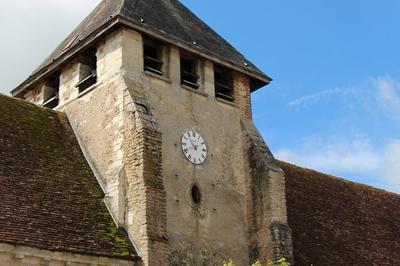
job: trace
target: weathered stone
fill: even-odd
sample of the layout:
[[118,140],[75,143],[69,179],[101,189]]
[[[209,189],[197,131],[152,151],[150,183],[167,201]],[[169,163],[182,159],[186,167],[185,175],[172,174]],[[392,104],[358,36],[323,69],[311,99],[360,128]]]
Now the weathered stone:
[[139,266],[143,263],[104,257],[97,257],[84,255],[80,255],[75,253],[63,252],[53,252],[31,247],[2,244],[0,242],[0,264],[6,266],[23,266],[27,265],[32,266],[41,266],[45,265],[52,266],[78,265],[83,266],[103,266],[107,265],[120,266]]
[[285,258],[289,261],[293,263],[293,253],[290,229],[287,222],[286,202],[285,193],[285,178],[282,171],[276,163],[272,154],[264,142],[251,120],[242,120],[244,130],[247,134],[244,140],[248,146],[248,156],[250,177],[247,183],[248,187],[248,220],[250,236],[249,247],[251,260],[256,260],[258,259],[267,264],[273,264],[278,262],[281,258]]
[[[62,71],[60,93],[64,95],[60,109],[67,113],[99,178],[106,193],[106,201],[115,220],[126,228],[145,265],[221,265],[224,260],[232,259],[239,265],[246,265],[258,258],[270,263],[282,255],[291,258],[290,231],[281,229],[286,225],[286,217],[283,175],[261,137],[252,125],[250,99],[251,79],[243,74],[233,71],[234,103],[215,98],[214,65],[212,61],[199,58],[195,71],[200,74],[198,90],[181,85],[180,68],[180,49],[172,45],[164,45],[162,57],[165,61],[163,67],[165,75],[161,76],[144,71],[143,50],[143,40],[140,33],[122,28],[109,34],[97,47],[97,66],[98,82],[89,92],[78,96],[70,86],[78,80],[80,63],[72,61]],[[182,134],[188,130],[196,130],[205,138],[209,156],[203,165],[195,166],[184,157],[180,145]],[[201,195],[200,204],[194,204],[190,191],[195,183],[199,187]]]

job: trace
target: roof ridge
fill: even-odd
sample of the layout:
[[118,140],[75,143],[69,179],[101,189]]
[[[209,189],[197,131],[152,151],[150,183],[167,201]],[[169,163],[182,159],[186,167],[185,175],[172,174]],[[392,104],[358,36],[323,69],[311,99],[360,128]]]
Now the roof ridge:
[[362,183],[349,180],[343,177],[336,176],[331,174],[320,171],[315,170],[307,167],[301,166],[291,163],[276,159],[279,165],[280,164],[285,164],[296,168],[300,170],[307,170],[317,174],[321,174],[332,179],[334,179],[345,183],[352,184],[358,186],[363,187],[366,189],[371,189],[376,190],[395,195],[396,196],[400,197],[400,194],[394,192],[388,191],[384,189],[375,187],[374,186]]

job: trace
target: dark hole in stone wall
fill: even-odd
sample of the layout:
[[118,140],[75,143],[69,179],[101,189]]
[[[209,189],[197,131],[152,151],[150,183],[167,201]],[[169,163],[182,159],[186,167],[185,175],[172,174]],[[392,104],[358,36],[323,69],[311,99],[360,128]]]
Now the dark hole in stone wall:
[[195,204],[200,204],[201,200],[201,193],[199,187],[197,185],[193,185],[192,190],[191,188],[191,193],[192,199]]

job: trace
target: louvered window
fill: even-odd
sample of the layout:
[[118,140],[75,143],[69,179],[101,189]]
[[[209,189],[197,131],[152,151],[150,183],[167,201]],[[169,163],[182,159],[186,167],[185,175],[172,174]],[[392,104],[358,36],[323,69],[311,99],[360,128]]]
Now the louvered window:
[[198,82],[200,77],[197,73],[197,66],[198,62],[199,61],[194,58],[189,57],[185,57],[183,56],[180,61],[181,65],[181,83],[192,88],[196,89],[200,88]]
[[149,38],[144,38],[144,47],[143,45],[144,53],[144,70],[160,75],[164,75],[163,68],[164,63],[162,58],[163,52],[163,46],[159,41]]
[[232,71],[226,68],[219,66],[215,66],[214,68],[215,94],[216,98],[218,98],[233,102],[234,100],[233,76],[233,75]]
[[92,48],[93,49],[89,49],[82,54],[80,58],[83,58],[82,65],[80,70],[81,72],[80,74],[81,78],[79,82],[74,86],[78,88],[80,93],[97,83],[97,64],[96,49]]

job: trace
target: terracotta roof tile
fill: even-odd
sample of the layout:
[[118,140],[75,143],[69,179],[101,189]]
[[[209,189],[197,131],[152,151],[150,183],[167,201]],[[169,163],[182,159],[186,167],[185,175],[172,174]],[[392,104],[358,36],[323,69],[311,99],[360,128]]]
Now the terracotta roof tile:
[[83,155],[66,117],[61,113],[56,112],[30,104],[24,101],[0,95],[0,242],[30,246],[48,250],[75,252],[85,254],[132,259],[137,255],[125,232],[117,229],[103,201],[103,193]]
[[283,162],[279,162],[280,166],[285,171],[288,219],[292,232],[296,265],[400,265],[400,195],[392,193],[355,183]]

